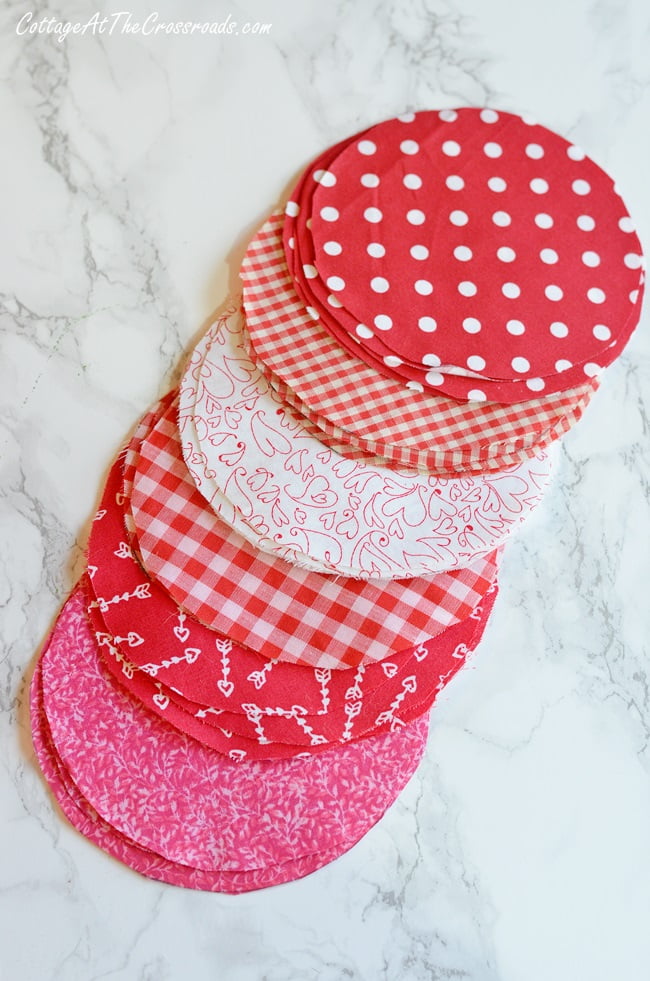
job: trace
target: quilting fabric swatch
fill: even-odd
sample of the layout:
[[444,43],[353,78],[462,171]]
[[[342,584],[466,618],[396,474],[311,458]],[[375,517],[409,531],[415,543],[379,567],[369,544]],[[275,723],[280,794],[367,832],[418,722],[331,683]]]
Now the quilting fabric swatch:
[[529,392],[529,401],[511,405],[460,402],[428,390],[420,383],[393,378],[365,363],[357,353],[348,352],[312,317],[296,294],[282,245],[282,215],[272,215],[250,243],[241,269],[246,326],[257,364],[265,367],[285,385],[273,385],[281,398],[295,405],[322,427],[331,424],[336,438],[404,467],[437,473],[480,472],[513,466],[566,432],[579,418],[598,385],[598,378],[587,379],[579,386],[557,395],[535,397]]
[[[366,578],[375,574],[375,563],[366,551],[380,529],[384,536],[382,548],[386,577],[397,578],[429,574],[460,567],[497,547],[540,501],[550,476],[550,457],[543,451],[503,473],[443,479],[415,472],[372,466],[342,457],[311,436],[283,412],[283,404],[247,356],[242,339],[239,313],[215,322],[198,348],[205,353],[201,365],[185,376],[182,387],[186,416],[194,403],[195,430],[183,429],[192,444],[185,460],[204,459],[197,484],[215,512],[260,549],[282,555],[292,550],[292,562],[321,571]],[[197,447],[192,441],[198,428],[204,436]]]
[[[402,722],[429,708],[437,693],[465,661],[478,642],[493,603],[496,583],[483,576],[475,585],[485,592],[465,619],[415,647],[399,651],[383,661],[339,671],[271,661],[200,624],[178,607],[166,592],[142,570],[125,538],[120,505],[122,481],[118,466],[109,475],[97,518],[93,523],[88,552],[92,577],[86,580],[89,611],[99,650],[117,680],[170,723],[222,752],[261,758],[284,755],[268,745],[279,742],[312,746],[334,741],[347,741]],[[233,733],[262,744],[263,750],[233,740]],[[221,734],[206,730],[206,725],[218,728]],[[495,565],[484,570],[495,575]]]
[[[311,423],[313,433],[322,442],[338,453],[352,459],[359,459],[367,464],[419,470],[440,477],[457,477],[461,474],[479,474],[506,470],[526,460],[539,451],[546,449],[578,421],[598,384],[598,379],[594,379],[588,389],[580,392],[579,401],[574,401],[563,415],[557,415],[554,424],[536,436],[534,443],[528,438],[528,447],[480,462],[468,463],[454,470],[448,467],[444,469],[422,466],[423,456],[421,451],[397,447],[393,447],[367,440],[337,426],[308,408],[296,393],[266,365],[261,362],[244,328],[243,342],[251,360],[265,376],[276,393],[292,414],[299,414],[301,419]],[[379,449],[389,452],[387,456],[378,456]],[[490,449],[493,453],[497,448],[491,445]],[[563,400],[568,403],[567,397],[563,395]],[[521,438],[517,438],[518,443],[524,442]],[[526,403],[518,403],[518,408]]]
[[[102,818],[81,793],[60,759],[52,740],[43,706],[39,663],[34,676],[31,693],[32,736],[39,764],[54,796],[68,820],[84,837],[132,869],[152,879],[191,889],[234,894],[248,892],[299,879],[334,860],[345,850],[339,847],[278,865],[271,865],[247,872],[207,871],[193,868],[164,858],[118,831]],[[350,841],[348,848],[355,843]]]
[[[643,282],[641,250],[628,213],[610,178],[579,149],[546,129],[512,115],[488,110],[461,109],[457,111],[413,113],[375,126],[346,146],[301,185],[302,196],[288,205],[287,245],[301,251],[293,270],[299,287],[315,293],[314,308],[344,344],[347,339],[398,376],[423,379],[425,384],[458,398],[512,401],[528,398],[530,393],[561,391],[599,372],[617,356],[638,320]],[[314,257],[303,254],[310,242]]]
[[[263,689],[272,672],[256,673],[240,682],[232,680],[242,675],[242,667],[226,643],[215,654],[213,671],[206,667],[203,678],[218,675],[221,667],[228,680],[205,694],[202,701],[188,699],[177,687],[164,681],[168,661],[140,666],[135,662],[133,647],[118,646],[119,640],[107,632],[95,607],[89,610],[89,619],[97,641],[100,656],[120,685],[140,699],[148,708],[188,734],[238,761],[250,757],[267,758],[298,754],[306,747],[311,753],[331,742],[348,742],[400,726],[428,710],[439,693],[473,653],[481,637],[496,596],[494,587],[466,621],[448,629],[430,642],[364,670],[363,666],[338,673],[315,668],[312,677],[296,677],[294,687],[284,687],[275,682],[276,698]],[[181,674],[186,687],[197,683],[189,668]],[[300,668],[291,665],[285,675],[298,672]],[[285,752],[276,743],[294,748]]]
[[102,630],[96,610],[89,610],[89,621],[97,642],[98,656],[116,683],[168,724],[222,754],[235,763],[244,765],[253,760],[279,760],[294,757],[302,758],[360,740],[367,740],[410,723],[429,711],[439,693],[473,654],[488,620],[496,593],[495,589],[468,622],[447,629],[432,645],[423,645],[417,651],[409,673],[403,671],[400,678],[393,674],[396,667],[392,661],[381,662],[389,685],[364,693],[362,668],[351,672],[349,698],[330,713],[329,681],[322,669],[318,670],[323,701],[322,714],[306,715],[298,693],[291,700],[291,692],[286,692],[282,704],[264,707],[264,700],[254,695],[244,706],[244,713],[232,712],[190,702],[177,692],[138,669],[115,646],[113,639]]
[[247,872],[300,859],[307,855],[338,848],[344,850],[377,822],[409,779],[421,757],[428,727],[427,717],[390,733],[305,759],[237,765],[170,728],[113,685],[103,673],[85,614],[83,597],[77,591],[65,605],[41,659],[43,706],[56,752],[82,795],[108,824],[133,841],[172,862],[206,871]]
[[[256,550],[217,518],[196,488],[183,459],[175,419],[174,393],[170,395],[137,430],[126,455],[123,497],[135,527],[138,551],[149,575],[160,582],[178,604],[203,623],[268,658],[335,669],[380,660],[410,645],[417,646],[443,628],[468,617],[494,576],[495,558],[493,554],[463,569],[430,577],[378,582],[321,576]],[[156,462],[141,459],[144,434]],[[376,560],[378,573],[382,554],[378,550]]]
[[[117,682],[170,724],[234,760],[279,758],[322,750],[333,742],[347,742],[399,727],[429,710],[436,696],[472,654],[480,640],[496,597],[496,581],[468,618],[427,642],[379,663],[338,672],[267,661],[202,627],[170,604],[156,603],[155,583],[147,594],[128,589],[113,598],[119,602],[97,601],[89,580],[84,583],[90,625],[97,643],[98,655]],[[121,542],[118,561],[122,567],[127,560]],[[102,563],[93,576],[106,581]]]

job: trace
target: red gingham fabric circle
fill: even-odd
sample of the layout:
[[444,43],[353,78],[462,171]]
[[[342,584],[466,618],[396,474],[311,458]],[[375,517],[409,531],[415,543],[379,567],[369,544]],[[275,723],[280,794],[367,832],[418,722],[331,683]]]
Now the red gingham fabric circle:
[[[361,463],[336,454],[303,429],[299,420],[288,423],[286,410],[264,376],[253,366],[243,346],[240,313],[214,323],[197,347],[204,355],[195,397],[194,418],[203,435],[198,444],[205,463],[201,489],[216,513],[265,552],[282,555],[287,547],[294,549],[294,562],[308,568],[368,579],[373,576],[377,529],[386,533],[381,549],[387,578],[429,574],[465,565],[471,559],[500,545],[537,502],[550,474],[550,461],[540,453],[499,474],[446,478]],[[221,461],[224,454],[237,445],[236,461],[230,468]]]
[[[360,446],[405,467],[443,473],[499,469],[516,461],[510,456],[521,452],[525,458],[545,446],[545,433],[553,440],[578,419],[598,384],[596,377],[563,394],[533,399],[513,406],[459,402],[434,393],[407,387],[401,382],[384,376],[344,350],[309,315],[295,291],[288,269],[282,245],[282,216],[273,215],[249,244],[241,271],[247,328],[256,357],[276,374],[310,412],[340,428],[342,434],[350,434]],[[277,390],[284,397],[288,390]]]
[[[222,752],[266,758],[288,755],[274,743],[290,743],[298,754],[302,747],[360,738],[393,724],[396,716],[387,710],[397,700],[398,721],[402,722],[429,708],[435,695],[463,663],[478,641],[494,600],[483,597],[467,619],[419,645],[396,653],[382,662],[340,671],[269,661],[199,623],[179,608],[157,582],[150,580],[134,556],[130,543],[124,540],[123,507],[118,503],[122,482],[119,464],[110,472],[89,540],[88,561],[93,574],[86,584],[90,607],[89,615],[101,655],[117,680],[152,710],[178,728]],[[233,733],[260,744],[252,747],[233,738]],[[487,578],[481,588],[488,590]]]
[[[336,670],[383,659],[411,645],[415,646],[469,615],[494,577],[495,554],[479,560],[462,570],[407,580],[378,582],[321,576],[255,550],[215,516],[196,488],[184,462],[175,417],[175,393],[171,393],[137,428],[125,459],[124,497],[128,503],[142,563],[151,577],[158,580],[178,604],[204,624],[268,658]],[[145,438],[150,459],[140,457]]]
[[[328,179],[321,178],[314,193],[311,229],[319,277],[360,323],[375,324],[378,317],[389,318],[395,326],[381,332],[384,343],[407,362],[431,366],[432,341],[441,366],[455,366],[491,379],[515,380],[552,376],[589,363],[608,364],[619,351],[639,317],[643,259],[627,210],[608,176],[578,149],[543,127],[524,123],[518,116],[463,108],[450,117],[427,111],[377,125],[347,146],[328,166]],[[560,321],[569,327],[566,336],[557,337],[550,327]],[[370,167],[379,180],[375,187],[361,182]],[[512,319],[525,328],[515,335],[506,329]],[[382,256],[367,251],[374,241],[382,245]],[[468,333],[466,321],[479,321],[480,330]],[[333,236],[342,249],[329,248]],[[436,323],[435,338],[430,337],[432,320]]]
[[299,879],[334,860],[356,842],[347,842],[347,848],[339,847],[280,864],[270,864],[261,869],[233,872],[221,870],[205,871],[168,860],[141,845],[106,822],[85,798],[66,769],[53,743],[43,706],[40,661],[34,673],[31,688],[31,718],[33,743],[40,768],[56,800],[68,820],[85,838],[133,870],[151,879],[191,889],[230,894],[244,893]]
[[[578,421],[598,384],[595,378],[587,389],[583,388],[579,400],[573,403],[563,415],[557,415],[553,425],[536,435],[534,443],[532,434],[526,439],[521,438],[516,441],[519,446],[528,441],[528,448],[479,462],[456,463],[456,470],[447,465],[443,470],[423,467],[423,452],[402,447],[390,446],[366,439],[334,425],[327,419],[318,415],[306,406],[295,392],[266,365],[260,361],[245,330],[244,343],[251,359],[263,373],[281,400],[302,418],[311,422],[322,442],[339,453],[368,463],[408,467],[447,477],[456,477],[460,474],[476,474],[505,470],[525,460],[538,451],[543,450],[565,433]],[[385,458],[377,455],[380,449],[385,453]],[[569,400],[564,394],[563,401],[568,404]]]
[[[295,860],[358,840],[382,815],[415,770],[423,751],[427,732],[427,717],[387,734],[303,759],[234,763],[168,726],[118,689],[102,670],[94,640],[86,621],[82,597],[76,592],[64,607],[41,658],[43,705],[58,756],[85,798],[107,823],[134,841],[169,860],[207,871],[250,871]],[[286,834],[287,820],[291,823],[291,834]]]

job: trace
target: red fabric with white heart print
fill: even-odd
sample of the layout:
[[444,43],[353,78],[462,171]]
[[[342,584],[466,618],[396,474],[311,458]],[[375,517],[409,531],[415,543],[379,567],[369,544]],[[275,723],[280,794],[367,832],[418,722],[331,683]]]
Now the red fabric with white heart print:
[[423,645],[415,652],[409,671],[400,671],[393,661],[380,662],[387,684],[366,694],[364,690],[364,668],[348,669],[352,676],[342,712],[329,712],[329,681],[343,673],[317,669],[322,700],[322,714],[308,715],[299,703],[299,693],[285,692],[282,705],[263,706],[255,695],[243,705],[244,713],[230,712],[192,703],[133,665],[103,630],[96,610],[89,611],[89,619],[97,640],[99,656],[117,683],[170,725],[236,762],[305,756],[396,729],[415,720],[430,709],[438,694],[474,653],[489,617],[496,594],[496,586],[469,620],[446,630],[431,645]]
[[[494,552],[462,569],[429,577],[378,583],[309,573],[281,559],[272,558],[253,548],[214,515],[196,488],[183,460],[175,418],[174,392],[139,424],[125,456],[124,482],[125,522],[137,532],[134,544],[149,575],[163,586],[179,605],[203,623],[267,658],[335,670],[381,660],[411,645],[415,646],[470,614],[493,579],[496,559]],[[147,478],[137,501],[132,482],[142,467]],[[148,443],[157,463],[139,459],[144,440]]]
[[[172,724],[221,752],[244,751],[248,757],[267,758],[301,752],[301,747],[359,738],[392,724],[396,714],[400,723],[429,708],[438,690],[452,676],[478,642],[495,597],[478,596],[487,591],[496,571],[494,557],[475,584],[476,607],[463,621],[416,646],[399,651],[380,663],[337,671],[268,660],[208,628],[181,610],[157,582],[150,580],[134,556],[130,542],[124,540],[122,474],[119,463],[110,471],[90,537],[88,553],[92,576],[86,580],[92,624],[102,658],[119,682]],[[288,751],[268,743],[285,743],[299,747]],[[390,719],[386,713],[397,698],[397,704]],[[261,745],[249,747],[247,739]]]
[[[343,744],[396,729],[428,711],[439,693],[474,652],[481,638],[496,597],[496,583],[467,620],[448,629],[427,644],[376,665],[333,672],[327,669],[315,669],[311,680],[299,675],[307,669],[287,664],[285,674],[296,673],[295,686],[286,687],[273,702],[263,690],[268,674],[261,673],[238,684],[236,680],[241,673],[236,650],[221,642],[218,663],[222,676],[209,694],[211,705],[186,700],[177,688],[164,684],[165,664],[140,666],[134,663],[138,642],[129,648],[128,639],[111,636],[92,600],[88,614],[100,658],[117,683],[169,724],[237,762],[252,759],[279,759],[327,750],[334,743]],[[189,688],[194,681],[189,670],[184,672],[183,680]],[[310,714],[307,709],[317,695],[319,708]]]
[[[324,740],[349,739],[368,732],[377,724],[376,719],[400,693],[404,679],[412,674],[417,686],[400,699],[401,712],[412,702],[418,706],[432,699],[431,679],[450,678],[471,647],[478,643],[477,628],[487,617],[493,601],[478,597],[474,609],[463,621],[416,646],[395,652],[383,662],[341,671],[270,661],[208,628],[183,612],[155,581],[150,581],[125,540],[120,499],[121,473],[118,465],[109,474],[87,549],[93,577],[87,580],[93,624],[102,655],[116,666],[118,678],[132,691],[134,671],[140,673],[138,694],[154,710],[166,710],[177,694],[187,701],[177,703],[196,718],[257,741],[260,730],[253,717],[267,718],[266,739],[317,745]],[[496,570],[493,563],[476,584],[485,593]],[[310,720],[316,743],[306,728],[296,729],[295,715],[303,723]],[[191,734],[201,740],[202,725],[194,722]],[[287,729],[291,738],[284,738],[282,730]],[[232,715],[242,716],[238,726]]]
[[343,850],[365,833],[380,818],[414,772],[424,749],[428,724],[427,716],[394,732],[303,759],[236,764],[177,731],[133,701],[105,676],[85,614],[83,596],[76,590],[61,613],[41,658],[43,706],[58,755],[82,795],[106,822],[127,837],[168,860],[206,871],[254,871],[336,848]]
[[295,292],[282,247],[282,216],[273,215],[250,242],[241,270],[246,326],[257,363],[266,364],[287,387],[274,386],[283,399],[293,392],[300,401],[298,409],[341,429],[336,437],[352,440],[356,446],[405,467],[443,474],[475,472],[507,468],[543,448],[577,422],[599,382],[595,377],[566,392],[511,405],[456,401],[417,385],[385,376],[362,360],[341,347],[308,313]]

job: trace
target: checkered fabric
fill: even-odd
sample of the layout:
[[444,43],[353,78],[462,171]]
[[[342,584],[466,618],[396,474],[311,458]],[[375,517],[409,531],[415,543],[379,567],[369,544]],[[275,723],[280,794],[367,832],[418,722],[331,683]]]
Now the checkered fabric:
[[511,405],[458,402],[444,397],[408,389],[395,380],[382,375],[341,348],[311,317],[296,294],[287,266],[282,241],[283,215],[274,213],[251,242],[240,271],[244,286],[243,297],[248,333],[257,356],[303,402],[302,412],[338,428],[348,441],[353,437],[358,447],[402,466],[441,474],[480,469],[502,469],[537,451],[540,440],[549,442],[567,430],[578,419],[599,383],[595,378],[568,392]]
[[[401,447],[396,451],[390,446],[365,439],[342,429],[309,409],[295,392],[266,365],[260,359],[251,342],[249,332],[244,328],[242,332],[245,346],[251,360],[262,373],[281,399],[287,404],[300,419],[306,430],[342,456],[361,460],[370,466],[383,466],[404,467],[405,453],[409,453],[409,469],[414,469],[445,477],[457,477],[463,474],[473,475],[504,470],[520,463],[547,447],[565,433],[578,420],[593,394],[592,387],[573,408],[558,420],[555,425],[539,435],[536,442],[527,449],[478,462],[463,461],[458,469],[430,469],[422,466],[422,457],[418,452]],[[388,455],[383,457],[378,455],[379,448]]]
[[217,518],[194,485],[183,460],[176,422],[177,402],[164,401],[156,426],[142,440],[142,429],[136,433],[130,447],[127,466],[135,464],[130,506],[143,564],[179,604],[205,624],[268,658],[332,669],[349,667],[382,659],[409,646],[419,644],[469,615],[496,577],[496,551],[462,570],[404,581],[364,581],[314,574],[259,552]]

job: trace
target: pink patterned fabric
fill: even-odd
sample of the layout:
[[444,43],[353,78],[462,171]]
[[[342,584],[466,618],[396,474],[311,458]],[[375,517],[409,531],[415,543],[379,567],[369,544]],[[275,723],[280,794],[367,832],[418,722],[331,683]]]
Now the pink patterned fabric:
[[64,608],[41,658],[43,705],[57,754],[82,795],[108,824],[138,844],[171,861],[205,871],[250,872],[334,849],[345,850],[381,817],[413,773],[423,753],[428,726],[426,716],[391,733],[304,759],[237,765],[169,727],[116,688],[103,672],[86,618],[82,593],[77,589]]
[[[126,460],[124,497],[131,505],[139,552],[147,572],[162,584],[178,604],[203,623],[268,658],[335,670],[379,660],[410,645],[416,646],[442,629],[468,616],[485,592],[484,581],[493,579],[494,555],[463,569],[429,577],[379,583],[324,576],[296,568],[289,562],[262,554],[218,520],[195,487],[182,456],[171,393],[153,420],[145,420],[132,440]],[[132,473],[139,484],[130,491]],[[146,437],[146,458],[139,454]]]
[[221,870],[209,871],[194,868],[163,858],[117,830],[102,818],[81,793],[65,768],[53,743],[43,706],[40,663],[34,675],[31,691],[32,738],[41,770],[55,798],[69,821],[84,837],[135,871],[152,879],[191,889],[232,894],[248,892],[299,879],[334,860],[356,843],[351,841],[342,846],[277,865],[270,864],[263,868],[248,871],[230,872]]

